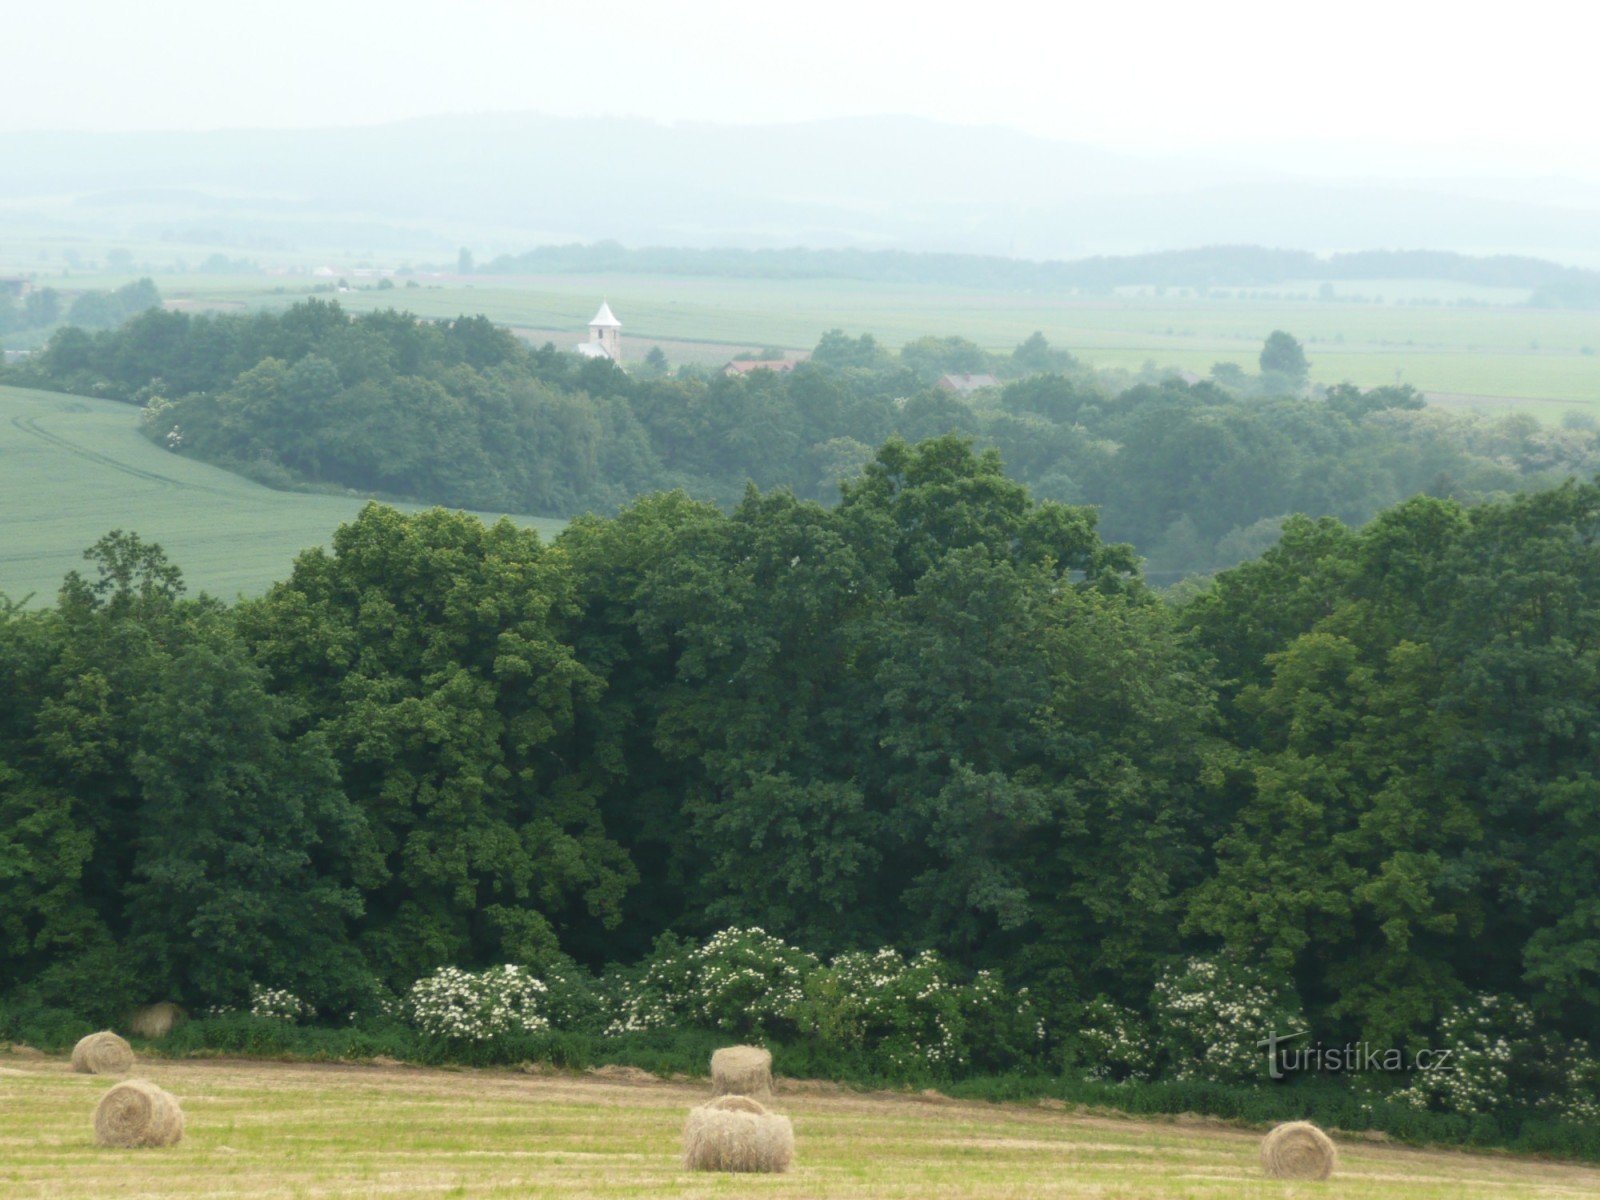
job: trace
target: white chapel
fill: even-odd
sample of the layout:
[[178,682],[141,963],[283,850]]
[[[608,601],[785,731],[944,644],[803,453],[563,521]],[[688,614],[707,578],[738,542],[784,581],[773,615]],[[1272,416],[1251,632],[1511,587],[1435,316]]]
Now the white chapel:
[[591,358],[609,358],[620,365],[621,359],[620,335],[621,323],[614,315],[607,302],[603,301],[600,308],[589,323],[589,339],[577,345],[576,350],[580,355]]

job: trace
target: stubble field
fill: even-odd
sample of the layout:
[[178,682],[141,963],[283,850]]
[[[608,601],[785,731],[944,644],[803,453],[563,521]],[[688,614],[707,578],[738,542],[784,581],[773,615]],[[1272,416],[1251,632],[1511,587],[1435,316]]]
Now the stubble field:
[[177,1095],[186,1111],[187,1133],[180,1146],[163,1150],[109,1150],[93,1145],[92,1108],[113,1080],[70,1073],[64,1060],[0,1054],[0,1194],[11,1200],[99,1200],[110,1196],[194,1200],[434,1197],[476,1198],[815,1197],[914,1200],[1004,1197],[1200,1198],[1333,1196],[1457,1200],[1600,1195],[1600,1170],[1504,1156],[1422,1151],[1341,1138],[1341,1172],[1328,1184],[1282,1183],[1262,1178],[1257,1163],[1258,1132],[1199,1122],[1153,1123],[1032,1106],[973,1104],[919,1096],[866,1095],[797,1084],[781,1089],[775,1106],[793,1118],[798,1146],[795,1166],[787,1176],[723,1176],[689,1173],[679,1165],[679,1138],[688,1107],[705,1099],[704,1085],[577,1075],[345,1065],[300,1065],[222,1060],[148,1061],[135,1071]]

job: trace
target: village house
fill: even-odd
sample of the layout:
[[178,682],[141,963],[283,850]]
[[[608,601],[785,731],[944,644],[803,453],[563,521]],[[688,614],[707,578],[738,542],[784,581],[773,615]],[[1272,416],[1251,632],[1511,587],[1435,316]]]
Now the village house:
[[991,374],[963,374],[951,373],[941,377],[935,386],[941,391],[964,396],[985,389],[999,386],[999,381]]
[[776,373],[788,373],[793,371],[804,359],[786,359],[734,360],[727,363],[722,372],[728,377],[747,375],[755,371],[766,370]]

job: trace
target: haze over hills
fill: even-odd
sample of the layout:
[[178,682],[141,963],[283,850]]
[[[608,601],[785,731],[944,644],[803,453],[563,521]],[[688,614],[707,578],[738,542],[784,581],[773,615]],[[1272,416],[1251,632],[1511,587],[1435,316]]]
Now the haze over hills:
[[1476,254],[1531,254],[1574,265],[1600,265],[1600,197],[1590,185],[1546,178],[1315,177],[1208,160],[1122,154],[990,126],[957,126],[911,117],[868,117],[776,125],[663,124],[641,119],[504,114],[440,117],[353,128],[114,133],[54,132],[0,134],[0,200],[8,227],[40,234],[234,246],[263,253],[323,249],[440,257],[467,243],[479,253],[518,253],[541,243],[614,239],[634,245],[850,247],[1068,258],[1245,242],[1319,251],[1427,247]]

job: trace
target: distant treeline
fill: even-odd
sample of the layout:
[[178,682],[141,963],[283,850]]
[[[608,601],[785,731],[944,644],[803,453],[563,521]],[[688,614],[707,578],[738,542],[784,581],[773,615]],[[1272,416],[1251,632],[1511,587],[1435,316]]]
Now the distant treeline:
[[1524,256],[1477,257],[1442,251],[1360,251],[1321,257],[1309,252],[1249,246],[1218,246],[1126,256],[1102,256],[1073,261],[1031,261],[993,256],[840,249],[700,249],[657,247],[628,248],[610,240],[595,243],[540,247],[520,255],[498,257],[484,268],[488,272],[514,274],[611,273],[684,275],[768,279],[842,279],[887,283],[929,283],[1024,291],[1107,290],[1121,286],[1246,287],[1310,280],[1428,279],[1485,286],[1533,289],[1532,303],[1556,308],[1600,305],[1600,273]]
[[68,304],[61,292],[50,286],[34,288],[23,296],[0,295],[0,334],[45,329],[60,322],[88,329],[107,329],[115,327],[140,312],[161,305],[159,290],[150,279],[144,278],[112,290],[88,291],[77,294]]
[[[152,310],[112,332],[59,331],[44,350],[5,373],[10,382],[142,403],[149,434],[175,448],[279,486],[326,485],[481,510],[560,515],[614,511],[637,496],[672,487],[725,507],[738,503],[748,482],[829,504],[884,440],[958,434],[999,450],[1011,473],[1045,499],[1098,506],[1105,536],[1134,545],[1156,571],[1175,575],[1230,565],[1272,544],[1287,514],[1332,515],[1353,523],[1418,492],[1473,501],[1600,471],[1600,442],[1591,430],[1552,428],[1529,418],[1467,417],[1425,408],[1413,389],[1337,387],[1312,397],[1292,375],[1221,370],[1208,382],[1096,375],[1036,334],[1007,354],[993,354],[960,337],[921,338],[892,355],[869,335],[826,334],[799,370],[729,378],[642,364],[633,374],[547,346],[533,351],[480,316],[432,323],[393,310],[352,318],[336,304],[312,300],[278,313],[200,316]],[[955,396],[935,385],[945,372],[994,373],[1001,384],[971,396]]]

